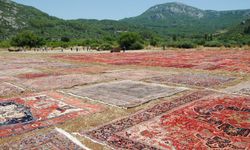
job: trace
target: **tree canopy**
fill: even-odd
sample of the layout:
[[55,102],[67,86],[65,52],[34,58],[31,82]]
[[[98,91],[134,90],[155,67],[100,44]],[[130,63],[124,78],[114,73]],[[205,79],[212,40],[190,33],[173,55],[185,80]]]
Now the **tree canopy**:
[[138,33],[132,32],[124,32],[126,33],[122,33],[119,38],[118,42],[121,48],[126,48],[124,49],[130,50],[143,49],[143,46],[142,39]]
[[22,32],[21,32],[11,39],[11,44],[12,46],[23,47],[28,47],[30,48],[35,47],[39,47],[45,44],[43,39],[38,36],[32,32],[30,31],[24,31]]

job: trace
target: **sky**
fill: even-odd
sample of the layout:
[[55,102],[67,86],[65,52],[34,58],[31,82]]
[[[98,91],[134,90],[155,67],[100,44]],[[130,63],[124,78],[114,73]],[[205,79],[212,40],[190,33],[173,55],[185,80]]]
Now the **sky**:
[[180,2],[192,6],[202,9],[217,10],[225,10],[246,9],[250,9],[250,0],[174,0],[176,1],[170,0],[14,0],[15,2],[27,5],[32,6],[49,14],[49,15],[58,17],[64,19],[99,19],[97,20],[106,19],[110,19],[117,20],[122,19],[128,17],[132,17],[137,16],[141,14],[149,8],[157,4],[161,4],[171,2]]

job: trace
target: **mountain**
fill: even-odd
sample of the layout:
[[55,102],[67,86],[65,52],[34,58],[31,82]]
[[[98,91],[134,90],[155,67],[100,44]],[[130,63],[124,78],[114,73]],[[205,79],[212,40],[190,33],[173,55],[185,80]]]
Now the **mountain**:
[[22,30],[31,30],[37,34],[42,36],[47,39],[53,40],[54,39],[59,39],[64,36],[77,39],[82,38],[92,38],[96,39],[106,37],[117,37],[120,32],[128,31],[132,31],[144,33],[158,33],[161,37],[166,37],[174,35],[198,35],[202,36],[206,33],[213,33],[227,30],[229,28],[236,25],[250,17],[250,10],[217,11],[207,10],[203,10],[180,3],[169,3],[153,6],[145,12],[137,17],[127,18],[118,21],[110,20],[89,20],[85,19],[71,20],[64,20],[49,15],[33,7],[22,5],[9,0],[0,0],[0,40],[10,38]]
[[230,28],[228,31],[223,34],[221,34],[221,39],[228,40],[238,41],[242,41],[243,43],[241,44],[249,44],[250,46],[250,19],[243,21],[239,24]]
[[199,34],[219,32],[220,30],[224,30],[230,27],[235,25],[244,20],[250,18],[250,10],[241,10],[223,11],[203,10],[183,4],[174,2],[175,3],[169,3],[158,5],[152,7],[142,14],[136,17],[126,18],[121,21],[138,25],[142,25],[155,31],[161,34],[169,35],[174,34]]
[[83,19],[73,20],[65,20],[50,16],[47,14],[33,7],[22,5],[9,0],[0,0],[0,39],[4,39],[9,38],[17,33],[22,30],[31,30],[37,34],[49,39],[58,39],[62,37],[62,36],[66,36],[72,38],[98,38],[106,36],[116,36],[117,33],[124,31],[142,31],[146,29],[132,25],[125,24],[121,22],[110,20],[100,20],[102,21],[94,20],[87,20]]

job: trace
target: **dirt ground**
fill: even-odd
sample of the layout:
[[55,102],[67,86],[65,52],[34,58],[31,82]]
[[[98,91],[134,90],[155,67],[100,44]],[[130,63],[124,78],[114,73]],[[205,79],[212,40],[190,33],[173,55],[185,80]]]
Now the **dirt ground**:
[[[249,109],[250,83],[250,50],[209,49],[185,50],[172,50],[158,51],[149,50],[120,53],[76,52],[32,52],[10,53],[4,50],[0,50],[0,106],[4,110],[0,111],[0,145],[11,148],[12,143],[17,143],[29,137],[49,133],[56,128],[63,129],[77,139],[85,146],[90,149],[97,150],[120,149],[128,149],[127,145],[123,147],[118,147],[105,139],[102,140],[89,137],[85,133],[124,118],[128,118],[139,112],[143,112],[157,105],[165,103],[175,102],[179,98],[197,91],[208,91],[218,95],[226,95],[230,97],[240,96],[246,98],[245,109]],[[234,142],[234,137],[227,137],[232,141],[230,146],[250,148],[248,144],[241,144],[245,141],[249,141],[250,133],[245,136],[239,137],[237,145]],[[250,112],[245,111],[247,118],[239,118],[236,126],[250,131],[249,126]],[[22,107],[25,108],[25,114],[23,109],[18,112],[10,109]],[[32,118],[27,119],[27,110],[32,114]],[[32,96],[37,96],[35,101],[28,98]],[[165,148],[154,144],[155,148],[163,149]],[[40,99],[39,95],[45,95],[46,99]],[[174,110],[179,110],[182,106],[170,111],[174,114]],[[130,128],[125,132],[132,132],[134,128]],[[150,145],[150,141],[145,141],[144,145]],[[142,127],[147,125],[147,122],[140,124]],[[12,120],[19,117],[18,122]],[[138,141],[138,139],[131,137],[132,140]],[[177,92],[172,91],[177,89],[182,89]],[[154,88],[150,85],[153,85],[160,88]],[[162,90],[163,94],[156,90]],[[157,140],[161,142],[160,136]],[[52,95],[47,93],[57,93]],[[157,117],[153,119],[157,122]],[[123,135],[120,132],[116,134]],[[187,105],[186,109],[190,109]],[[32,143],[27,144],[32,146]]]

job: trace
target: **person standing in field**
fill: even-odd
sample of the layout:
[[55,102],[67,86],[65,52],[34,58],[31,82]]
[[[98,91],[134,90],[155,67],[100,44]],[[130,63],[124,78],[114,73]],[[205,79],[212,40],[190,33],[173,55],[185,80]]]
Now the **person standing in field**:
[[124,47],[122,49],[124,53],[126,50],[126,46],[122,46]]

